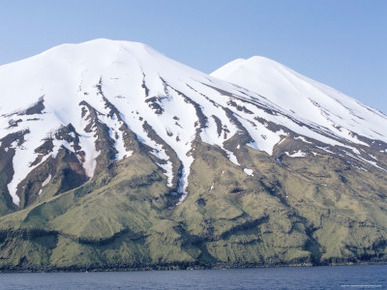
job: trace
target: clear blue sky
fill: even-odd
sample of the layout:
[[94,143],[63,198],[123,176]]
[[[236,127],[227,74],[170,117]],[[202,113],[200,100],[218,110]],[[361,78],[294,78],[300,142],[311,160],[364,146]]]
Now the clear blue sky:
[[75,43],[97,38],[106,38],[144,42],[167,56],[208,73],[238,57],[247,58],[256,55],[262,55],[278,61],[307,76],[331,86],[387,114],[387,0],[205,0],[0,0],[0,65],[19,60],[41,52],[51,47],[64,43]]

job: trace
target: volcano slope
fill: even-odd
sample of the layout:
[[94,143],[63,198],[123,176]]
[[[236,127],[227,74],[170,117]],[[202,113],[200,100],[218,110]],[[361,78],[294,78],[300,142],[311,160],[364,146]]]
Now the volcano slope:
[[0,266],[2,270],[50,270],[182,268],[195,267],[232,267],[335,264],[369,262],[386,262],[387,214],[387,156],[386,115],[322,84],[305,77],[274,61],[261,57],[232,61],[209,76],[170,59],[141,43],[99,39],[85,43],[60,45],[36,56],[0,67]]

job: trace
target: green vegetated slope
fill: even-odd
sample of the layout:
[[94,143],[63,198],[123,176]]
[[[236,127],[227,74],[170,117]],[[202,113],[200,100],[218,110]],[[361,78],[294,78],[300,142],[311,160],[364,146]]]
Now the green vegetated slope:
[[[386,261],[387,219],[387,183],[384,172],[372,166],[357,167],[350,165],[347,161],[324,152],[309,152],[306,157],[292,158],[282,153],[287,145],[286,141],[276,147],[273,156],[243,145],[237,152],[240,166],[231,163],[225,153],[216,147],[201,143],[196,144],[186,200],[178,204],[179,197],[166,186],[166,176],[145,151],[138,150],[130,157],[114,163],[109,171],[97,170],[98,174],[91,180],[84,184],[68,191],[52,194],[48,185],[34,203],[21,210],[5,214],[0,219],[0,268],[9,269],[94,269],[178,267],[247,266],[302,265],[342,263],[365,261]],[[252,169],[253,175],[247,175],[243,168]]]

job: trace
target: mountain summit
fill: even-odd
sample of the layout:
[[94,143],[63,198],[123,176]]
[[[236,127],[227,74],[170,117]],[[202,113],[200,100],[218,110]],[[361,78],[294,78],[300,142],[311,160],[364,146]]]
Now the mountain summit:
[[[141,43],[97,39],[86,43],[62,45],[27,59],[0,67],[0,192],[0,229],[5,237],[0,240],[7,248],[18,242],[8,234],[13,231],[32,231],[32,237],[25,242],[32,243],[42,234],[53,238],[53,245],[40,244],[37,263],[21,249],[18,255],[3,252],[4,265],[42,265],[42,261],[55,266],[110,265],[115,260],[104,252],[115,243],[124,253],[118,258],[120,265],[167,263],[273,263],[318,263],[380,257],[385,254],[386,220],[387,116],[329,87],[308,78],[272,60],[262,57],[236,60],[208,75],[172,60]],[[63,256],[58,251],[75,253],[81,248],[88,253],[83,261]],[[327,241],[344,233],[336,246]],[[96,250],[101,257],[96,260],[89,255]],[[65,240],[71,244],[70,248],[64,245]],[[98,248],[107,243],[106,249]]]
[[[312,124],[315,126],[325,127],[333,133],[345,139],[349,139],[350,132],[365,136],[369,138],[381,140],[387,143],[387,138],[384,128],[386,120],[386,116],[380,112],[374,109],[363,105],[357,101],[332,88],[317,82],[302,75],[294,71],[287,67],[267,58],[257,56],[246,60],[238,59],[225,65],[211,74],[213,76],[240,86],[258,94],[261,99],[266,99],[267,104],[274,106],[283,113],[298,119],[300,121]],[[355,138],[349,140],[356,142]]]

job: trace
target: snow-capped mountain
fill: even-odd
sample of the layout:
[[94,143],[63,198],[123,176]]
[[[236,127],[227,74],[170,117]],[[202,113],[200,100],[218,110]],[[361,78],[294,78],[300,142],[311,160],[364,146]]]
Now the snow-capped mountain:
[[32,270],[65,269],[69,270],[138,268],[145,269],[207,267],[243,267],[277,265],[321,265],[364,261],[383,262],[387,261],[387,133],[387,116],[333,89],[301,75],[274,61],[261,57],[233,61],[209,75],[174,61],[141,43],[99,39],[84,43],[62,45],[27,59],[0,67],[0,270]]
[[220,79],[233,83],[258,94],[260,99],[265,99],[268,106],[276,107],[281,112],[304,123],[311,124],[318,127],[326,128],[336,135],[353,142],[358,142],[355,138],[351,138],[351,132],[372,139],[379,139],[385,142],[387,141],[385,130],[386,120],[386,116],[382,113],[370,107],[365,106],[357,101],[332,88],[304,76],[272,60],[262,57],[257,56],[246,60],[242,59],[238,59],[225,65],[214,72],[211,75]]
[[[333,89],[301,75],[278,63],[262,57],[254,57],[247,60],[238,59],[208,75],[177,62],[140,43],[99,39],[84,43],[62,45],[27,59],[0,67],[0,149],[8,165],[2,164],[8,171],[3,180],[14,204],[20,205],[20,197],[29,185],[24,182],[38,168],[56,159],[61,149],[72,155],[73,170],[81,176],[78,185],[93,177],[102,153],[114,161],[130,158],[134,150],[134,139],[146,146],[166,176],[167,186],[181,194],[180,203],[187,194],[191,166],[194,160],[195,142],[202,142],[219,147],[229,159],[247,174],[254,175],[253,170],[243,167],[238,159],[238,151],[244,144],[273,156],[273,149],[287,138],[314,145],[316,149],[340,155],[385,170],[386,166],[370,148],[384,156],[387,152],[387,117],[379,111],[361,104],[357,101]],[[50,169],[39,177],[39,193],[49,183],[54,174],[53,164]],[[290,156],[304,156],[308,154],[317,154],[317,151],[304,151],[301,147],[291,152],[285,152]],[[130,139],[131,134],[137,138]]]

